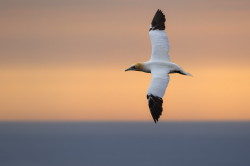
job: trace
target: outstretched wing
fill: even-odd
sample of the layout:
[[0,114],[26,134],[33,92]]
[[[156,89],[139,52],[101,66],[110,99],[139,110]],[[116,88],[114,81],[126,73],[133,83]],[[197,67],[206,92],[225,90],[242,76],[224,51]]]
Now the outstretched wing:
[[166,22],[165,16],[162,12],[161,10],[157,10],[157,11],[152,21],[150,31],[149,33],[151,41],[152,49],[152,53],[151,60],[154,61],[161,60],[166,61],[170,61],[168,53],[169,51],[169,45],[168,38],[164,30],[165,30],[165,20]]
[[161,115],[163,110],[162,106],[163,102],[162,97],[164,96],[166,88],[168,84],[169,80],[168,71],[158,70],[154,69],[156,70],[151,70],[152,76],[151,84],[150,84],[147,95],[148,103],[151,114],[155,123],[156,123]]

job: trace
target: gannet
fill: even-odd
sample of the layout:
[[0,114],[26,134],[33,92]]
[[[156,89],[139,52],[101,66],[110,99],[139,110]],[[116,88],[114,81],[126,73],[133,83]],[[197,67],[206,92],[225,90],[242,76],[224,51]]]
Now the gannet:
[[150,85],[148,89],[147,96],[148,103],[151,114],[155,123],[157,122],[162,113],[163,108],[162,107],[163,102],[162,97],[164,96],[166,88],[168,84],[169,80],[169,74],[175,73],[179,73],[179,74],[191,76],[191,74],[185,71],[178,65],[170,61],[169,54],[169,43],[168,38],[165,31],[165,20],[166,22],[165,16],[162,11],[158,9],[153,18],[149,31],[149,35],[151,40],[152,50],[152,54],[150,60],[146,62],[136,63],[124,71],[139,71],[147,73],[151,73],[152,79]]

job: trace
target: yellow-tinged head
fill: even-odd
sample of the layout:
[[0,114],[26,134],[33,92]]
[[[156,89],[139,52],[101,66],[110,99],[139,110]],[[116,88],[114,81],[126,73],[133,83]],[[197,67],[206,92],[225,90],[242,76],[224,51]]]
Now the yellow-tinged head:
[[137,71],[143,71],[143,63],[137,63],[133,65],[124,71],[132,71],[130,70]]

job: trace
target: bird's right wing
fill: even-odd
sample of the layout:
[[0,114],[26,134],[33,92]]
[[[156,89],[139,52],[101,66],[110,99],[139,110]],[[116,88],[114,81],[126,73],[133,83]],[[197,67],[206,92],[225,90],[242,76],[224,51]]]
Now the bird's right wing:
[[159,61],[169,61],[170,59],[168,54],[169,50],[169,43],[168,38],[165,31],[165,20],[166,22],[165,16],[162,12],[161,10],[157,10],[157,11],[152,21],[150,31],[149,33],[151,41],[152,48],[152,52],[151,59],[152,61],[156,60],[155,61],[161,60]]
[[168,72],[170,71],[159,70],[153,69],[155,70],[151,70],[152,76],[151,84],[150,84],[147,95],[148,103],[151,114],[156,124],[163,110],[162,106],[163,102],[162,97],[164,96],[165,92],[167,86],[169,81],[169,77]]

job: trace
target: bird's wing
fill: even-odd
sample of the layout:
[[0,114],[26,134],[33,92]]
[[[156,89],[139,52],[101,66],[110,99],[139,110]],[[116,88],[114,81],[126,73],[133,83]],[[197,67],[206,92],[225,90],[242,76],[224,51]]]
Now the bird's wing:
[[168,72],[170,71],[151,69],[152,77],[151,83],[148,90],[147,96],[149,108],[152,116],[155,122],[156,123],[162,113],[163,108],[162,107],[163,102],[162,97],[164,96],[165,92],[167,86],[169,81],[169,77]]
[[166,22],[165,16],[162,12],[161,10],[157,10],[157,11],[152,21],[151,26],[149,33],[151,41],[152,49],[152,53],[151,60],[154,61],[167,61],[171,60],[169,58],[168,51],[169,53],[169,45],[168,38],[165,31],[165,20]]

